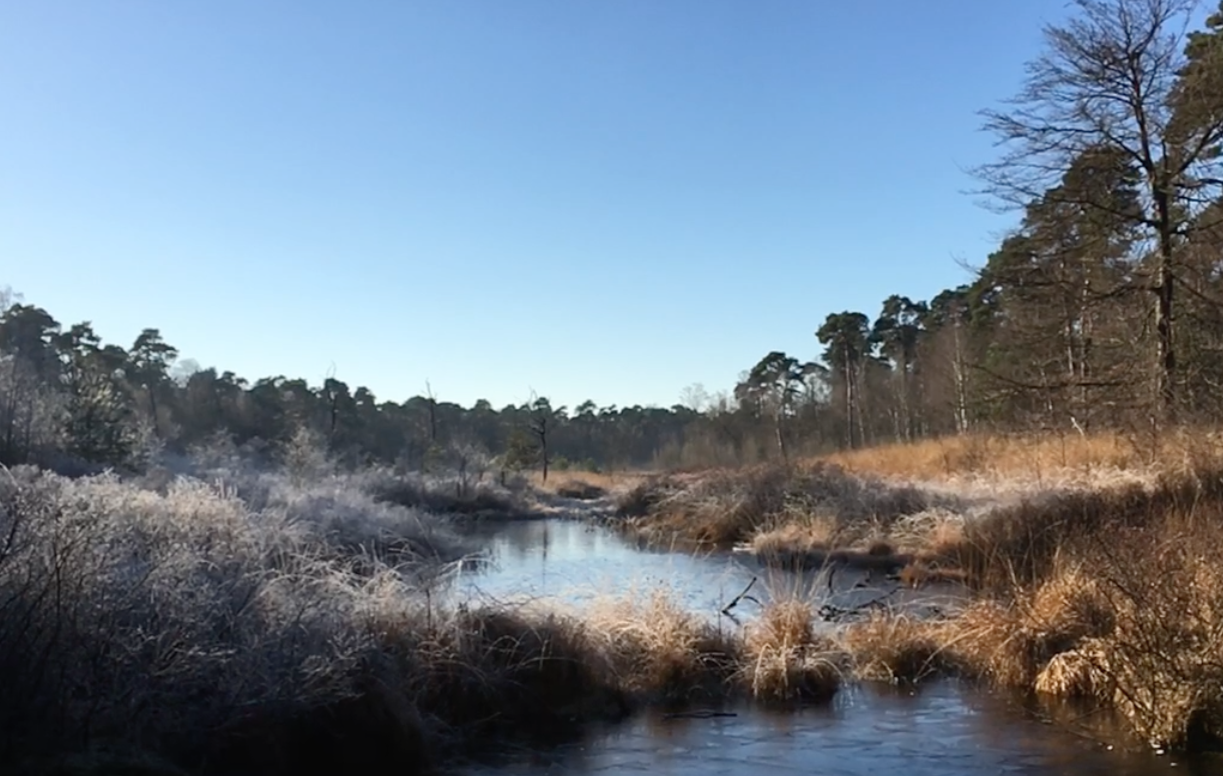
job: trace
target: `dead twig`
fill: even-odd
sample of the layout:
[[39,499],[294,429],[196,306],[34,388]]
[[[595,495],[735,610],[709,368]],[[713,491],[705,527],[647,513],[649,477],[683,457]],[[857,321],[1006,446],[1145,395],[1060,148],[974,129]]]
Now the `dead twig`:
[[760,601],[747,594],[757,581],[757,577],[754,576],[742,592],[733,599],[721,610],[722,614],[729,616],[732,609],[742,600],[746,599],[754,602],[761,606]]

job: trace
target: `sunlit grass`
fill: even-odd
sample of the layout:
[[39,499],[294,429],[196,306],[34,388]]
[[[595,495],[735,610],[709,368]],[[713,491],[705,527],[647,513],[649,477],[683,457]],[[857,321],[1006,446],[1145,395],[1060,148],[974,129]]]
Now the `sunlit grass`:
[[1094,486],[1091,475],[1100,479],[1099,485],[1123,472],[1190,470],[1209,460],[1219,461],[1223,453],[1223,437],[1215,429],[1182,429],[1153,437],[1113,432],[1003,435],[970,434],[883,445],[829,454],[816,460],[838,464],[853,473],[907,480],[936,480],[971,476],[997,478],[1014,478],[1029,482],[1043,482],[1053,486],[1063,481]]

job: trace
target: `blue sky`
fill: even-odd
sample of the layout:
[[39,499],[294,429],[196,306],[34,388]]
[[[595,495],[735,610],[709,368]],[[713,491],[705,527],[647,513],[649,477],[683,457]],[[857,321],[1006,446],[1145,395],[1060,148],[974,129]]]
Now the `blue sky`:
[[891,292],[924,299],[967,278],[956,259],[980,264],[1010,221],[976,205],[965,169],[995,153],[975,112],[1013,94],[1040,44],[1040,24],[1064,17],[1063,0],[816,1],[811,0],[436,0],[428,2],[229,0],[41,1],[0,3],[0,281],[66,323],[90,319],[103,339],[128,346],[142,327],[154,326],[188,358],[251,378],[284,373],[318,383],[329,373],[395,401],[422,392],[428,379],[439,398],[468,404],[483,396],[497,405],[525,401],[532,389],[560,404],[673,404],[689,383],[723,390],[770,349],[810,359],[820,351],[813,334],[828,313],[855,308],[873,316]]

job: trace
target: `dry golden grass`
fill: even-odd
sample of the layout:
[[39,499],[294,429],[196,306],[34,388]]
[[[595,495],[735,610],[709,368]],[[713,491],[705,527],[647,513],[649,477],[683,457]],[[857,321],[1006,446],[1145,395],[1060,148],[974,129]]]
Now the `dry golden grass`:
[[751,538],[750,543],[752,552],[760,556],[769,556],[787,552],[807,553],[819,551],[826,551],[838,544],[839,537],[842,533],[834,516],[823,514],[798,516],[794,520],[781,522],[778,526],[759,529]]
[[857,532],[853,536],[867,542],[886,534],[886,526],[902,516],[919,512],[928,507],[924,494],[912,488],[891,486],[850,476],[836,466],[823,464],[801,467],[761,466],[736,471],[650,478],[624,494],[619,503],[622,528],[663,544],[677,540],[724,547],[751,540],[757,535],[794,524],[805,528],[814,535],[806,542],[812,545],[835,537],[839,543],[847,529]]
[[940,557],[963,542],[965,518],[962,514],[944,508],[934,508],[900,518],[890,526],[887,532],[887,539],[903,552],[931,556]]
[[893,444],[832,454],[825,458],[853,472],[911,479],[932,479],[963,474],[1040,475],[1057,469],[1102,466],[1124,468],[1138,464],[1139,455],[1126,440],[1114,434],[1054,437],[1046,436],[993,436],[974,434],[925,440],[906,444]]
[[1023,688],[1032,687],[1038,675],[1055,656],[1075,648],[1085,639],[1104,635],[1112,629],[1112,614],[1095,580],[1079,566],[1068,566],[1055,572],[1050,579],[1031,591],[1019,591],[1009,600],[982,600],[970,606],[955,619],[943,625],[942,639],[960,665],[1001,685]]
[[1055,655],[1035,677],[1034,687],[1037,692],[1064,698],[1092,698],[1107,697],[1112,690],[1107,671],[1107,652],[1100,640],[1086,639],[1077,648]]
[[[1178,504],[1165,502],[1139,522],[1122,519],[1088,533],[1070,531],[1037,574],[1012,575],[1008,591],[995,584],[992,597],[976,601],[954,619],[929,626],[949,665],[998,684],[1068,698],[1087,698],[1120,711],[1138,735],[1158,746],[1189,748],[1223,738],[1223,569],[1216,562],[1223,550],[1223,502],[1217,489],[1201,491],[1199,501]],[[892,624],[872,624],[874,641],[904,645],[911,637],[905,632],[891,633]],[[862,654],[861,644],[848,640],[850,652]]]
[[638,706],[656,704],[677,708],[743,697],[763,702],[828,700],[841,684],[834,644],[816,634],[811,608],[795,600],[769,606],[758,623],[745,630],[726,632],[682,607],[664,588],[645,595],[602,600],[580,611],[567,611],[547,602],[454,611],[417,611],[391,601],[370,613],[369,628],[379,647],[363,668],[354,695],[290,719],[241,720],[230,742],[214,751],[216,762],[264,768],[268,772],[311,772],[312,762],[341,768],[339,758],[350,757],[368,772],[381,773],[382,761],[410,769],[441,761],[476,742],[509,738],[530,741],[575,734],[584,722],[622,717]]
[[[810,610],[797,601],[775,605],[746,636],[739,661],[745,684],[757,697],[793,697],[813,675],[818,686],[835,687],[843,659],[859,678],[910,682],[935,673],[964,673],[1001,685],[1066,698],[1085,698],[1117,710],[1141,737],[1159,746],[1191,748],[1206,740],[1223,740],[1223,568],[1216,560],[1223,555],[1223,444],[1209,432],[1178,432],[1144,448],[1118,436],[1071,437],[1064,440],[978,437],[856,452],[832,459],[849,469],[876,475],[936,478],[969,470],[990,476],[1069,482],[1057,472],[1074,466],[1092,473],[1071,488],[1051,488],[971,517],[938,507],[886,513],[854,506],[867,502],[839,469],[828,465],[743,472],[720,479],[656,480],[640,487],[636,526],[711,541],[748,538],[761,555],[807,554],[831,561],[909,558],[899,577],[904,584],[961,581],[977,592],[977,598],[951,620],[923,622],[897,615],[880,615],[843,629],[835,647],[813,629]],[[1140,470],[1142,477],[1115,477],[1103,470]]]
[[[976,591],[977,597],[953,619],[925,622],[900,615],[879,615],[841,630],[835,645],[816,633],[808,606],[795,600],[774,604],[742,640],[736,675],[753,696],[784,698],[836,687],[844,663],[860,678],[907,682],[946,672],[978,676],[998,685],[1065,698],[1085,698],[1117,710],[1141,737],[1161,746],[1190,747],[1223,734],[1223,565],[1223,442],[1210,431],[1180,431],[1146,444],[1107,433],[1090,437],[970,437],[856,451],[791,469],[759,469],[701,477],[653,479],[639,484],[626,523],[643,532],[714,542],[747,541],[761,555],[806,554],[830,561],[908,558],[899,579],[909,585],[960,581]],[[1005,498],[978,514],[923,502],[921,495],[886,493],[870,476],[939,480],[966,473],[981,475],[984,483],[1046,483],[1028,498]]]
[[1053,575],[1058,554],[1123,530],[1164,525],[1169,515],[1223,501],[1223,468],[1206,468],[1158,476],[1148,485],[1135,484],[1095,491],[1075,491],[1024,501],[963,523],[959,539],[921,553],[944,567],[963,569],[974,588],[1004,592],[1038,583]]
[[1039,482],[1073,471],[1132,470],[1184,471],[1223,461],[1223,438],[1218,431],[1207,429],[1182,429],[1161,435],[1158,439],[1140,438],[1112,432],[1054,435],[1049,434],[1003,435],[972,434],[885,445],[831,454],[817,460],[838,464],[853,473],[909,480],[937,480],[968,475],[1015,478]]
[[940,623],[927,622],[901,614],[876,614],[865,621],[851,625],[840,634],[839,645],[850,656],[855,676],[864,680],[895,682],[917,682],[929,676],[952,670],[955,664],[944,650],[942,627]]
[[920,559],[900,573],[919,579],[964,575],[980,595],[949,620],[921,622],[896,614],[882,614],[844,628],[838,639],[858,678],[897,681],[950,672],[980,677],[998,685],[1065,698],[1084,698],[1119,711],[1139,736],[1159,747],[1190,748],[1223,740],[1223,571],[1217,560],[1223,553],[1223,470],[1181,464],[1160,475],[1150,487],[1132,486],[1105,492],[1072,494],[1019,505],[962,525],[959,536],[945,534],[940,552]]
[[841,682],[832,642],[815,634],[815,616],[809,605],[798,600],[773,601],[743,633],[727,633],[680,607],[668,593],[657,589],[646,598],[631,597],[603,602],[582,615],[594,642],[599,646],[620,686],[637,697],[674,704],[713,700],[740,694],[765,702],[826,700],[834,695]]
[[570,470],[558,471],[554,470],[549,472],[548,481],[544,482],[539,471],[530,474],[528,480],[533,487],[544,492],[561,494],[559,491],[585,488],[589,489],[596,488],[606,493],[618,493],[631,488],[653,475],[649,472],[619,471],[608,473],[579,470]]
[[643,598],[631,595],[621,599],[598,602],[582,616],[594,642],[604,653],[621,686],[634,694],[673,703],[722,696],[738,662],[741,646],[732,638],[719,632],[708,623],[685,610],[662,588]]
[[739,675],[753,697],[763,700],[784,701],[797,699],[820,700],[832,697],[840,685],[839,653],[830,639],[816,635],[814,613],[809,603],[798,599],[772,601],[747,631],[744,657]]
[[779,515],[769,527],[760,528],[746,545],[756,557],[771,565],[816,568],[829,563],[861,568],[876,568],[899,573],[902,582],[912,588],[934,583],[962,583],[967,581],[967,573],[954,566],[958,551],[964,543],[962,516],[946,510],[933,509],[901,518],[886,524],[875,521],[844,522],[827,513]]

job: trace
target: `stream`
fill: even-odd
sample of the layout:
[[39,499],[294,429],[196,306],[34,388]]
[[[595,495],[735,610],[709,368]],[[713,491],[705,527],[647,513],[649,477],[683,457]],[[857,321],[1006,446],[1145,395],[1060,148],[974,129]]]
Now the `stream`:
[[952,610],[962,598],[953,587],[913,591],[861,570],[839,568],[831,577],[824,571],[793,572],[761,566],[751,556],[724,552],[695,552],[676,549],[667,551],[640,545],[595,523],[563,519],[506,522],[478,529],[489,551],[488,560],[460,575],[451,594],[461,601],[493,603],[510,600],[549,599],[576,606],[592,599],[646,594],[661,587],[669,591],[674,600],[695,613],[713,618],[750,585],[750,596],[734,608],[735,623],[749,621],[770,598],[795,596],[849,610],[876,600],[919,613]]
[[[544,750],[507,748],[492,759],[463,767],[465,776],[638,773],[749,775],[758,773],[861,774],[903,771],[909,774],[1102,774],[1128,776],[1173,772],[1223,776],[1223,758],[1209,755],[1189,758],[1136,749],[1118,724],[1060,705],[1035,707],[1033,701],[952,681],[936,681],[912,690],[875,683],[848,683],[830,705],[776,712],[744,704],[732,707],[735,716],[680,720],[649,711],[620,724],[591,726],[582,739]],[[851,608],[876,598],[909,610],[951,611],[964,598],[953,589],[897,590],[894,582],[867,578],[866,572],[837,571],[830,585],[827,573],[764,570],[749,557],[727,553],[696,554],[643,548],[604,527],[577,520],[551,519],[489,525],[479,529],[489,548],[489,561],[462,571],[447,594],[476,604],[543,598],[577,606],[599,597],[641,594],[664,585],[676,600],[699,615],[729,619],[718,612],[756,578],[750,594],[760,602],[741,601],[734,609],[734,624],[743,624],[771,596],[800,594],[819,604]]]

